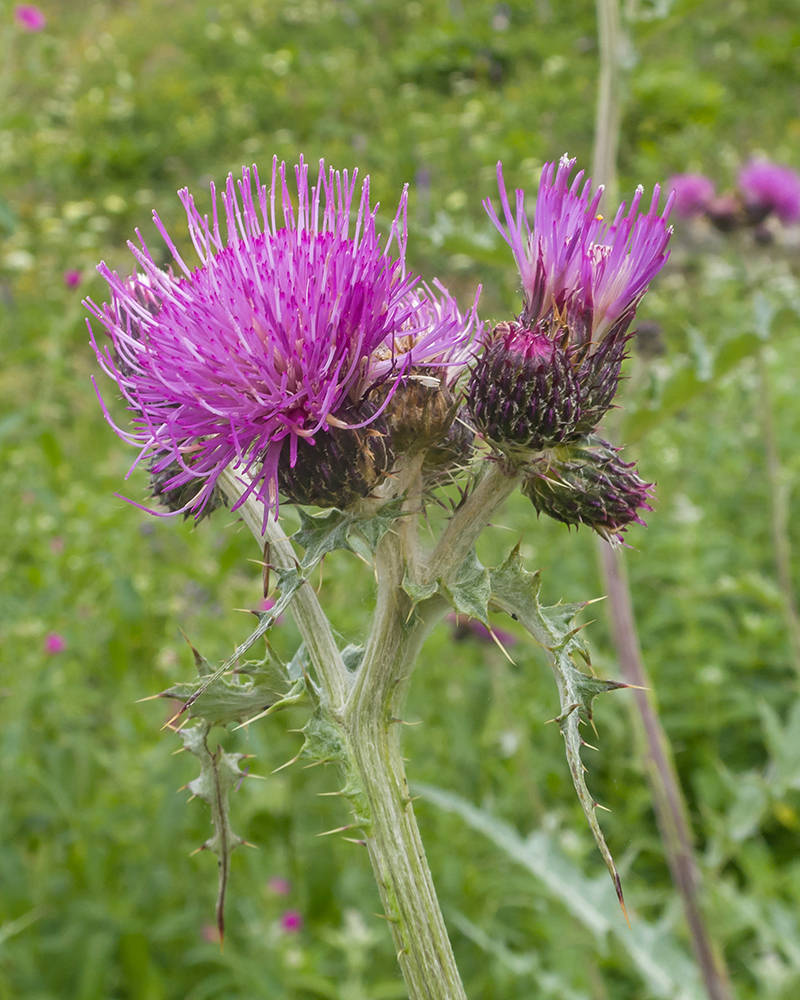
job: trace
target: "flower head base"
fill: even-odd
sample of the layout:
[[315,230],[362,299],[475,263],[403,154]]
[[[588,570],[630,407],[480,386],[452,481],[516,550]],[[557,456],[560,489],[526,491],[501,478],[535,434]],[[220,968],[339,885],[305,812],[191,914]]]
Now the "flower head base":
[[[460,377],[468,371],[468,364],[483,345],[486,330],[477,318],[476,310],[480,287],[470,312],[462,315],[455,300],[437,281],[432,288],[423,283],[409,294],[409,302],[413,304],[413,314],[405,328],[397,332],[383,350],[385,356],[397,360],[408,354],[415,361],[394,389],[394,393],[386,408],[386,417],[395,452],[409,454],[425,452],[441,442],[447,435],[459,406],[459,394],[455,387]],[[374,394],[377,399],[384,399],[387,386],[380,385]],[[375,353],[372,369],[378,373],[380,352]]]
[[569,176],[575,161],[563,157],[559,165],[547,164],[543,171],[532,232],[524,211],[524,193],[517,190],[516,215],[512,213],[498,164],[498,176],[505,226],[487,201],[486,210],[513,250],[522,279],[524,308],[517,322],[499,324],[491,345],[476,364],[468,392],[468,406],[477,426],[493,443],[506,450],[520,447],[539,450],[577,439],[594,429],[610,405],[617,388],[629,330],[637,307],[649,283],[665,263],[670,235],[667,220],[675,195],[670,196],[663,214],[658,214],[658,185],[647,213],[638,215],[643,190],[639,188],[626,215],[624,203],[610,225],[598,213],[602,189],[591,195],[591,183],[580,172],[570,185]]
[[[157,267],[145,244],[131,248],[141,273],[129,281],[101,265],[99,269],[112,289],[111,305],[88,305],[111,338],[111,347],[94,344],[101,364],[118,385],[133,417],[133,431],[117,429],[121,437],[141,447],[141,458],[155,459],[154,474],[178,467],[162,489],[175,490],[193,483],[196,489],[187,509],[198,513],[212,497],[218,475],[231,464],[250,476],[251,484],[236,506],[254,492],[269,511],[277,508],[279,468],[294,468],[302,445],[314,446],[342,422],[337,414],[361,404],[375,381],[388,383],[385,404],[405,371],[457,341],[450,318],[425,316],[410,296],[415,283],[405,270],[407,192],[403,195],[387,241],[380,241],[369,199],[369,179],[363,183],[354,226],[350,214],[356,203],[356,176],[320,168],[316,184],[309,187],[308,168],[301,160],[295,169],[298,207],[294,208],[283,166],[274,161],[270,189],[260,185],[257,172],[245,169],[238,185],[229,177],[220,205],[212,185],[212,217],[201,216],[187,190],[180,192],[201,266],[190,271],[157,216],[154,220],[176,262],[177,277]],[[414,341],[414,348],[401,355],[390,347],[401,330]],[[380,409],[372,409],[360,422],[367,425],[379,417]],[[226,237],[221,234],[220,214],[225,216]]]
[[761,222],[773,211],[782,223],[788,225],[800,220],[800,174],[789,168],[763,160],[753,160],[741,170],[738,180],[749,222],[754,225]]
[[685,173],[672,176],[665,186],[667,191],[675,192],[674,208],[677,215],[683,218],[689,218],[703,215],[715,197],[715,188],[713,182],[702,174]]
[[538,513],[543,513],[569,526],[585,524],[614,545],[622,542],[622,534],[630,523],[645,524],[638,514],[639,509],[651,511],[652,485],[644,482],[636,473],[634,463],[625,463],[619,458],[618,450],[598,438],[590,438],[558,456],[534,466],[531,474],[524,482],[522,491],[533,503]]
[[369,495],[391,469],[394,459],[391,439],[384,417],[376,416],[378,407],[366,399],[358,406],[348,405],[329,417],[330,429],[319,436],[315,445],[299,441],[295,466],[285,463],[278,468],[278,478],[281,491],[290,503],[342,509]]

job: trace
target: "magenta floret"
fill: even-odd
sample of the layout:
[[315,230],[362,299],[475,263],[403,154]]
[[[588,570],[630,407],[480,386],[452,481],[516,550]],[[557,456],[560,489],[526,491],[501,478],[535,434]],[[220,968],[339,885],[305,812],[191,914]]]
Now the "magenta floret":
[[[158,267],[140,235],[141,248],[130,245],[139,273],[129,280],[99,265],[112,293],[111,305],[87,304],[111,339],[111,345],[93,342],[103,370],[117,383],[132,416],[132,429],[115,428],[123,439],[141,447],[139,461],[157,456],[155,472],[176,468],[165,488],[176,489],[193,483],[198,490],[186,508],[199,513],[212,495],[219,474],[230,464],[252,477],[250,489],[274,512],[278,504],[278,462],[294,466],[300,439],[311,444],[328,429],[337,412],[361,401],[375,380],[389,383],[389,390],[412,364],[431,364],[472,335],[475,310],[464,323],[450,307],[435,311],[431,298],[423,308],[405,267],[407,190],[403,194],[387,240],[378,236],[367,177],[357,199],[356,176],[320,168],[316,185],[309,187],[307,165],[301,160],[296,168],[297,208],[293,207],[284,165],[274,160],[270,190],[260,184],[256,170],[245,169],[239,183],[229,176],[220,205],[212,184],[212,218],[200,215],[188,190],[180,192],[200,266],[190,270],[156,214],[155,223],[175,259],[177,276]],[[400,330],[415,343],[415,349],[400,353],[392,347]],[[225,237],[221,230],[219,214],[224,214]]]
[[592,194],[590,178],[583,182],[584,172],[579,172],[570,185],[569,178],[576,161],[565,156],[557,163],[546,164],[542,172],[532,231],[524,209],[524,191],[516,190],[516,212],[512,213],[504,183],[501,163],[496,168],[505,224],[501,222],[488,199],[484,202],[487,212],[512,249],[521,275],[525,302],[521,323],[530,328],[555,318],[557,324],[569,329],[571,345],[578,346],[597,341],[611,330],[630,325],[633,314],[648,285],[668,258],[667,245],[672,231],[666,223],[675,198],[671,194],[661,215],[658,211],[660,188],[656,184],[651,204],[645,213],[638,214],[644,190],[639,186],[627,214],[623,202],[611,224],[598,211],[603,188]]

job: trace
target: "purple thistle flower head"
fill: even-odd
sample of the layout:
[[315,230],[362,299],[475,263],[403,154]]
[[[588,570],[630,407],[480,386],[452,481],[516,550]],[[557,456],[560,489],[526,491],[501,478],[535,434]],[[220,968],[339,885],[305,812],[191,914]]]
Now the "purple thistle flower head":
[[627,214],[623,203],[610,224],[598,213],[603,187],[592,194],[590,178],[583,183],[583,170],[570,183],[569,178],[576,161],[563,155],[559,163],[547,163],[542,172],[532,231],[524,210],[524,191],[516,191],[516,213],[512,213],[504,183],[501,163],[496,170],[505,223],[501,222],[488,199],[484,203],[487,212],[512,249],[521,275],[525,304],[520,320],[526,328],[566,328],[571,345],[579,346],[598,341],[612,330],[630,326],[635,309],[652,279],[668,259],[666,248],[672,231],[666,223],[675,198],[670,194],[664,213],[658,214],[659,186],[655,186],[653,198],[646,213],[638,213],[644,190],[639,186]]
[[[176,275],[158,268],[140,236],[141,247],[130,245],[139,273],[127,281],[101,264],[98,269],[111,287],[111,305],[87,304],[111,339],[111,346],[94,344],[102,368],[116,382],[132,413],[133,430],[115,428],[122,438],[140,447],[140,459],[154,459],[153,474],[173,469],[163,491],[194,485],[197,493],[183,508],[199,513],[212,496],[220,473],[231,464],[250,476],[251,484],[236,506],[254,493],[269,511],[277,511],[279,467],[294,469],[300,445],[313,446],[333,428],[361,428],[377,419],[409,366],[428,363],[469,333],[446,310],[435,317],[421,309],[405,267],[407,189],[403,193],[388,239],[382,241],[376,229],[376,208],[370,208],[368,177],[356,197],[356,175],[320,168],[316,184],[309,186],[308,167],[301,159],[296,169],[296,208],[287,182],[285,166],[274,159],[270,189],[260,184],[257,171],[245,169],[238,184],[230,175],[220,200],[212,186],[212,217],[200,215],[187,189],[180,192],[200,266],[190,270],[155,212],[155,223],[176,261]],[[361,405],[378,379],[389,387],[381,407]],[[399,330],[416,344],[403,355],[389,348]]]
[[683,218],[688,218],[702,215],[715,197],[715,188],[713,182],[703,174],[686,173],[674,175],[670,178],[665,186],[666,190],[674,193],[674,208],[677,215]]
[[468,403],[475,422],[488,438],[502,447],[538,450],[581,437],[595,428],[610,405],[617,387],[629,329],[637,307],[648,286],[668,258],[667,245],[672,231],[666,223],[676,196],[670,195],[663,213],[657,212],[660,190],[657,184],[648,210],[639,214],[643,188],[638,188],[627,213],[623,202],[610,224],[598,213],[602,188],[591,194],[591,180],[583,181],[583,171],[569,182],[575,161],[563,156],[559,164],[549,163],[543,169],[532,230],[524,210],[524,192],[516,191],[516,212],[512,212],[499,163],[497,171],[504,222],[499,219],[488,199],[483,205],[513,251],[522,279],[524,307],[517,321],[498,325],[492,342],[476,366],[469,388]]
[[740,170],[738,182],[751,221],[758,223],[773,211],[786,226],[800,220],[800,174],[788,167],[772,163],[766,160],[753,160]]

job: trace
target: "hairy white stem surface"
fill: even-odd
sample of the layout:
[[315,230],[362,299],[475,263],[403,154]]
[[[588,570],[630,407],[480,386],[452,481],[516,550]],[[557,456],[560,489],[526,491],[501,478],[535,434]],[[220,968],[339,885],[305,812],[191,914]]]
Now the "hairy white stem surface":
[[[347,696],[350,677],[343,662],[328,619],[322,609],[312,587],[306,582],[300,588],[289,606],[310,656],[327,700],[327,706],[335,718],[339,716]],[[268,560],[279,569],[292,569],[298,564],[291,542],[278,522],[271,516],[266,519],[266,529],[262,535],[264,521],[262,504],[251,496],[237,511],[262,548],[269,542]],[[248,484],[228,468],[220,475],[219,484],[224,493],[234,501],[244,493]]]

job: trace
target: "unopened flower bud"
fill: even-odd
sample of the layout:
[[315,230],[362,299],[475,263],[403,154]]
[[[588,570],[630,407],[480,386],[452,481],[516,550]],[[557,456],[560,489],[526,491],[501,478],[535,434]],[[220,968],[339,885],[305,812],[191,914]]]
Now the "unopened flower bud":
[[594,352],[577,348],[563,347],[545,331],[525,329],[518,323],[502,323],[495,329],[495,340],[478,361],[467,391],[468,406],[476,425],[488,439],[505,450],[527,449],[538,451],[571,441],[592,431],[610,406],[619,382],[621,364],[625,353],[626,335],[608,335]]
[[[378,408],[370,400],[357,405],[346,404],[330,419],[328,428],[315,434],[313,445],[299,438],[295,465],[291,467],[288,454],[282,455],[278,471],[279,488],[288,501],[297,504],[344,509],[359,499],[367,497],[392,468],[394,455],[386,421],[380,416],[373,418]],[[354,426],[365,422],[370,421],[367,426]]]
[[652,510],[648,502],[652,495],[652,485],[643,481],[636,473],[634,463],[625,463],[619,458],[618,449],[597,438],[590,439],[534,465],[530,476],[523,482],[522,491],[532,502],[538,511],[570,526],[585,524],[612,543],[620,543],[622,533],[630,523],[644,524],[637,510]]
[[397,386],[385,411],[385,416],[395,452],[413,454],[425,451],[444,437],[453,421],[457,406],[453,392],[436,376],[436,370],[414,370]]

